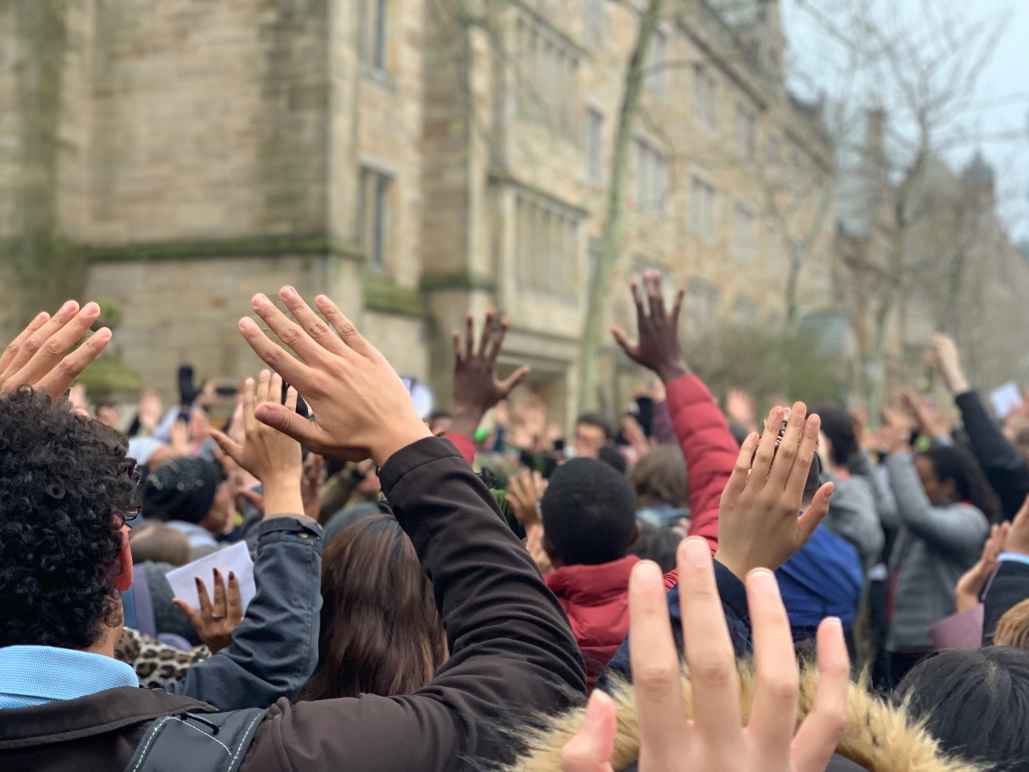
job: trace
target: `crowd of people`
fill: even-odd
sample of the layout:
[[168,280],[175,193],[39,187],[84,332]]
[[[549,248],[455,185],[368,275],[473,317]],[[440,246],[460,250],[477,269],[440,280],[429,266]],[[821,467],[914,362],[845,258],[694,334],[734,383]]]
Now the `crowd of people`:
[[[0,757],[7,769],[245,770],[520,770],[526,772],[845,770],[943,772],[1029,770],[1029,419],[1018,410],[998,421],[966,379],[954,341],[938,335],[930,359],[954,399],[954,409],[909,391],[875,423],[846,405],[774,405],[762,422],[744,389],[727,394],[723,408],[691,366],[680,337],[683,291],[669,301],[659,273],[648,271],[630,287],[636,308],[637,338],[616,327],[613,340],[652,379],[621,416],[580,415],[568,440],[537,403],[514,401],[527,369],[497,374],[507,323],[493,312],[454,336],[454,378],[449,410],[420,416],[402,379],[328,296],[308,302],[292,287],[254,296],[238,331],[267,368],[236,386],[194,385],[190,370],[180,372],[180,403],[165,412],[159,394],[147,390],[130,416],[111,403],[92,404],[75,381],[112,339],[94,302],[38,314],[0,356]],[[170,577],[194,566],[195,601],[173,591]],[[226,421],[209,409],[218,394],[234,403]],[[228,554],[249,554],[252,580]]]

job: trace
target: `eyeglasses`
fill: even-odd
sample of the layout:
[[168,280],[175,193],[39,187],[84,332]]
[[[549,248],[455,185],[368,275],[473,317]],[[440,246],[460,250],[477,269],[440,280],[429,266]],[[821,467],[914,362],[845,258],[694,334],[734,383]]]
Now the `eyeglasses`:
[[125,525],[130,528],[134,528],[141,514],[141,509],[137,507],[127,512],[116,512],[114,517],[120,518],[121,522],[118,527]]

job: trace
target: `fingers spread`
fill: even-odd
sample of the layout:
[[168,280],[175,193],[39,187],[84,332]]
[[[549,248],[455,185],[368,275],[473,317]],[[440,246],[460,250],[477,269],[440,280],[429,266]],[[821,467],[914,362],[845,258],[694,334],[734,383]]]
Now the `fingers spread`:
[[756,432],[748,435],[741,447],[731,477],[723,490],[721,507],[732,508],[740,495],[745,490],[760,438]]
[[750,478],[751,484],[755,486],[755,490],[760,490],[765,484],[771,471],[773,461],[776,455],[778,436],[784,414],[784,407],[773,407],[768,414],[751,469]]
[[798,772],[820,772],[825,769],[840,740],[847,723],[847,702],[850,673],[849,659],[840,620],[836,618],[827,618],[819,626],[817,637],[817,659],[819,674],[819,681],[813,710],[804,721],[793,740],[792,748],[793,768]]
[[818,414],[808,416],[803,422],[800,441],[797,446],[795,460],[784,485],[789,500],[796,503],[798,510],[803,500],[803,496],[815,457],[817,453],[821,427],[821,420]]
[[681,543],[678,550],[679,586],[686,659],[690,674],[694,705],[701,706],[694,713],[694,724],[711,747],[726,747],[739,740],[741,729],[738,678],[733,650],[715,579],[710,549],[703,538],[693,537]]
[[230,622],[234,625],[238,625],[242,620],[244,613],[241,596],[241,590],[238,578],[235,573],[230,571],[228,581],[227,604],[228,602],[227,615]]
[[[316,305],[324,317],[334,328],[345,344],[352,350],[370,359],[382,358],[381,354],[359,333],[356,327],[343,313],[333,301],[324,295],[318,295],[315,300]],[[287,377],[302,393],[308,391],[303,385]]]
[[280,288],[279,295],[293,317],[316,344],[337,355],[342,355],[346,353],[347,347],[336,333],[333,328],[314,312],[296,289],[290,286]]
[[306,392],[313,391],[315,385],[313,377],[314,371],[289,354],[281,347],[269,339],[253,319],[245,317],[239,321],[240,332],[253,350],[270,368],[283,375],[290,382]]
[[789,622],[774,574],[766,569],[757,569],[747,576],[746,587],[753,632],[756,673],[756,687],[748,731],[769,758],[769,768],[786,768],[790,743],[794,733],[799,691],[799,673],[795,657]]
[[40,312],[15,338],[7,347],[0,356],[0,386],[3,386],[4,376],[13,363],[26,339],[38,330],[50,320],[50,315],[46,312]]
[[112,331],[105,326],[93,334],[77,349],[66,356],[44,376],[37,382],[35,388],[56,398],[64,394],[78,376],[93,362],[101,355],[112,338]]
[[652,562],[642,561],[634,568],[630,580],[629,593],[630,627],[629,638],[635,697],[640,723],[641,744],[648,748],[648,756],[654,761],[671,756],[685,739],[684,702],[678,658],[671,628],[663,580],[659,567]]
[[[791,409],[786,430],[779,444],[768,480],[768,484],[777,492],[786,488],[789,482],[800,452],[801,441],[805,435],[807,412],[806,404],[797,401]],[[807,474],[805,470],[801,486],[801,491]],[[810,459],[813,454],[813,446],[807,463],[810,467]],[[817,431],[814,444],[817,445]],[[798,498],[798,510],[800,502]]]
[[200,577],[195,577],[195,581],[196,585],[201,616],[205,619],[209,619],[212,614],[212,608],[211,601],[208,595],[206,585]]
[[213,568],[213,592],[214,596],[213,611],[215,617],[225,617],[227,613],[227,603],[225,582],[219,569]]

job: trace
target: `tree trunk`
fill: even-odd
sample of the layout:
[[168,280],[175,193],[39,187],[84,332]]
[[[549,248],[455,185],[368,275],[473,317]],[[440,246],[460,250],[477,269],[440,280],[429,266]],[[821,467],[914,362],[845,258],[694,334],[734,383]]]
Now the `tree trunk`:
[[582,333],[580,341],[577,395],[579,411],[595,409],[599,402],[597,379],[597,361],[607,306],[611,274],[621,251],[624,190],[633,125],[637,113],[643,85],[647,53],[651,39],[659,21],[664,0],[649,0],[646,9],[641,13],[635,44],[625,72],[624,88],[616,126],[600,254],[590,279]]

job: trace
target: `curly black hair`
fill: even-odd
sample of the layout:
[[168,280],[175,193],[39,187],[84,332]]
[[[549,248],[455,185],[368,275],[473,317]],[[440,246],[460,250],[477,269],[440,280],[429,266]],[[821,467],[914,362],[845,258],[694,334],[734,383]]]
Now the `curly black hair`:
[[114,584],[115,565],[121,544],[120,530],[125,518],[133,512],[138,498],[135,463],[125,457],[126,441],[114,431],[93,420],[73,413],[67,403],[24,388],[0,399],[0,597],[4,598],[0,626],[0,647],[21,644],[84,649],[98,642],[104,624],[117,625],[121,609]]

